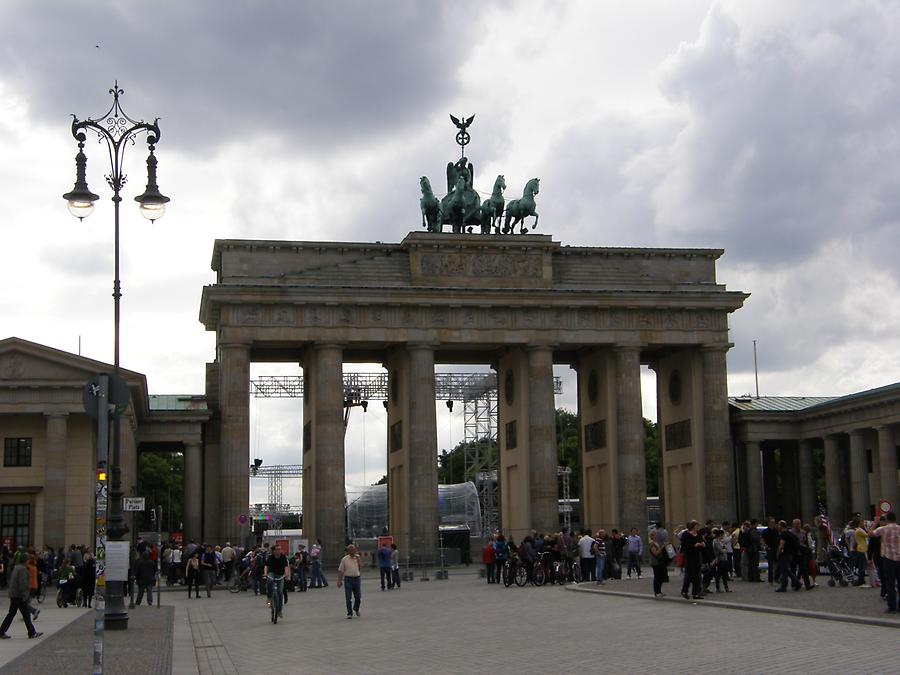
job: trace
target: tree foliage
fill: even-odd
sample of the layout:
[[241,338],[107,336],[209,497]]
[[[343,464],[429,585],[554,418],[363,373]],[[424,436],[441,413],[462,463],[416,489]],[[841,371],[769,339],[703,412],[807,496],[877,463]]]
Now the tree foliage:
[[[162,506],[163,512],[161,527],[162,531],[178,531],[182,529],[183,515],[184,480],[184,458],[181,453],[161,452],[140,452],[139,457],[138,493],[145,498],[146,509],[136,521],[136,525],[143,530],[156,530],[156,524],[151,519],[151,511],[158,506]],[[194,489],[200,489],[199,480]]]

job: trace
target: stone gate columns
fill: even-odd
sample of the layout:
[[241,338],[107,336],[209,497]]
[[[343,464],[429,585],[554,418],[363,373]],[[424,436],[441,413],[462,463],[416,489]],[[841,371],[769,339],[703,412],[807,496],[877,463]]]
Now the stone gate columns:
[[748,514],[749,518],[756,518],[761,520],[765,518],[764,507],[764,498],[762,468],[762,459],[760,447],[760,443],[756,441],[746,441],[745,445],[746,459],[746,473]]
[[555,409],[553,378],[553,353],[549,347],[532,347],[527,350],[528,366],[528,399],[529,473],[532,527],[540,531],[549,532],[559,530],[559,498],[557,470],[558,464],[558,450],[556,444]]
[[834,524],[842,525],[846,515],[846,508],[845,495],[843,487],[843,464],[841,456],[840,439],[836,433],[824,436],[824,457],[827,506],[829,520]]
[[729,345],[708,345],[701,348],[703,376],[703,424],[705,469],[706,477],[706,508],[705,517],[718,523],[734,518],[734,461],[730,435],[730,427],[728,410],[726,353]]
[[435,400],[434,349],[432,345],[414,344],[408,346],[409,364],[409,452],[408,456],[409,476],[410,540],[409,549],[411,557],[428,560],[433,559],[438,547],[437,543],[439,520],[437,482],[437,438]]
[[345,468],[344,449],[342,348],[335,344],[319,344],[307,350],[304,355],[303,474],[302,485],[303,507],[303,529],[312,544],[316,539],[322,540],[324,564],[336,563],[343,555],[345,543]]
[[859,429],[850,432],[849,464],[850,474],[850,491],[852,512],[865,515],[870,509],[870,495],[868,471],[865,448],[865,430]]
[[642,533],[647,524],[646,481],[645,470],[644,439],[640,377],[640,346],[620,346],[615,348],[618,447],[619,521],[620,530],[626,532],[636,526]]
[[219,404],[221,413],[220,474],[221,505],[220,518],[220,535],[233,543],[241,541],[240,515],[247,513],[249,502],[249,349],[246,344],[219,344]]
[[582,525],[594,532],[602,528],[608,531],[619,525],[618,512],[619,504],[618,463],[616,425],[616,388],[615,365],[613,354],[608,350],[589,350],[580,355],[577,368],[578,376],[578,415],[581,423]]
[[817,514],[816,503],[815,475],[812,448],[812,442],[808,439],[800,439],[798,443],[798,466],[800,501],[800,516],[804,523],[812,523],[814,518]]
[[878,459],[880,471],[880,493],[876,499],[886,499],[894,505],[895,510],[899,508],[898,503],[898,480],[897,475],[898,467],[896,445],[895,427],[888,425],[877,427],[878,439]]
[[68,427],[68,415],[64,413],[46,413],[45,417],[46,433],[46,453],[44,497],[44,543],[57,548],[68,543],[65,537],[66,472]]
[[[184,447],[184,527],[187,540],[192,539],[196,542],[200,542],[203,535],[202,529],[203,469],[203,451],[200,443],[186,443]],[[237,545],[238,541],[232,540],[233,545]]]

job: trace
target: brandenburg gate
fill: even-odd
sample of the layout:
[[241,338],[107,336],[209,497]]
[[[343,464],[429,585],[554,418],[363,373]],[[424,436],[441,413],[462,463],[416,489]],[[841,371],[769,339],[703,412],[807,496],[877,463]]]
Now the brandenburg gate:
[[311,539],[320,538],[331,561],[343,550],[345,513],[342,363],[381,363],[388,371],[387,434],[390,529],[413,561],[436,558],[438,526],[435,364],[490,364],[498,373],[501,527],[517,539],[532,528],[548,531],[559,528],[553,364],[567,364],[576,370],[581,431],[582,523],[588,527],[646,527],[646,488],[640,375],[642,363],[656,371],[661,453],[661,497],[667,522],[678,523],[693,518],[732,519],[736,514],[733,452],[729,429],[726,382],[729,313],[741,307],[747,297],[716,282],[716,262],[722,250],[564,246],[548,235],[500,233],[466,233],[466,215],[452,233],[439,231],[429,218],[427,231],[410,233],[401,243],[216,240],[212,260],[217,282],[203,289],[200,320],[217,337],[216,360],[207,366],[207,395],[215,414],[206,440],[204,510],[219,517],[206,534],[210,540],[238,540],[249,500],[249,370],[251,361],[298,362],[304,371],[302,454],[304,529]]

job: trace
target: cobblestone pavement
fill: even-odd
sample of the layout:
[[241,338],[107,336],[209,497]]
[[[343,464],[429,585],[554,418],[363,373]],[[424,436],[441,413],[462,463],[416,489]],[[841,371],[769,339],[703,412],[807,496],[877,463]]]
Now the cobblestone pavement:
[[[847,645],[874,645],[866,666],[869,672],[896,672],[896,629],[724,609],[715,611],[690,603],[669,603],[592,593],[571,593],[555,586],[516,588],[488,585],[474,574],[453,574],[448,581],[406,582],[400,590],[381,592],[372,572],[364,574],[361,617],[346,621],[342,592],[333,583],[326,589],[291,594],[283,621],[271,625],[263,596],[217,592],[211,599],[176,598],[177,612],[187,607],[191,632],[198,644],[194,663],[188,663],[186,653],[175,659],[175,672],[243,673],[247,672],[386,673],[484,673],[594,672],[645,673],[657,670],[665,654],[665,672],[770,673],[835,673],[860,672],[859,654]],[[713,643],[727,645],[727,655],[704,647]]]
[[[93,611],[71,608],[42,607],[42,613],[35,626],[46,634],[34,641],[24,638],[24,625],[20,632],[10,631],[17,636],[21,635],[26,647],[13,653],[5,648],[15,640],[5,641],[0,647],[0,675],[82,674],[92,672],[94,617]],[[104,652],[104,673],[112,675],[163,675],[171,672],[173,607],[165,606],[160,608],[143,606],[129,611],[129,629],[125,631],[105,631]]]
[[[897,629],[792,616],[704,607],[702,603],[651,601],[649,578],[611,582],[602,589],[644,596],[636,597],[587,592],[571,592],[555,586],[518,588],[488,585],[474,573],[452,570],[448,581],[406,581],[400,590],[380,592],[375,572],[365,570],[361,617],[346,621],[342,591],[333,583],[326,589],[290,594],[283,621],[271,625],[263,596],[216,591],[212,598],[188,599],[183,592],[165,592],[163,609],[141,607],[131,611],[130,631],[107,634],[107,673],[156,673],[232,675],[251,672],[382,673],[489,673],[588,672],[643,673],[656,671],[664,661],[666,673],[861,673],[859,654],[849,645],[872,645],[865,672],[897,672]],[[76,616],[53,607],[39,621],[47,636],[30,642],[13,626],[14,639],[0,644],[0,674],[90,673],[92,646],[92,616],[88,611]],[[874,589],[823,587],[810,592],[775,594],[769,584],[734,583],[735,593],[710,596],[710,604],[723,600],[804,608],[811,611],[867,612],[884,619]],[[704,646],[713,643],[727,645],[727,656]],[[677,573],[664,591],[678,595]],[[6,647],[32,647],[22,656]],[[583,584],[578,590],[596,590],[594,584]]]

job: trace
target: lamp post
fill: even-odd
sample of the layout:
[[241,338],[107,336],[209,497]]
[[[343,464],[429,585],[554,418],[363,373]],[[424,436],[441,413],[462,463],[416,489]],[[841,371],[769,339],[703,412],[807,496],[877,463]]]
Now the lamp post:
[[[83,152],[88,130],[93,131],[101,144],[105,142],[110,162],[110,173],[104,177],[113,191],[114,217],[114,281],[113,288],[114,310],[114,374],[118,375],[119,368],[120,322],[120,303],[121,295],[119,257],[120,192],[128,177],[123,171],[123,161],[126,148],[134,144],[138,135],[145,134],[149,152],[147,160],[147,183],[145,191],[134,199],[139,203],[141,214],[152,222],[163,216],[168,198],[160,193],[156,181],[157,160],[154,153],[160,134],[157,117],[152,123],[134,120],[125,114],[120,105],[119,98],[124,92],[116,82],[109,92],[113,97],[112,106],[102,116],[80,120],[74,114],[71,131],[78,145],[76,160],[76,180],[73,190],[62,196],[67,200],[70,213],[81,220],[91,214],[98,196],[89,190],[86,178],[86,156]],[[121,424],[116,418],[113,424],[113,449],[110,466],[109,512],[107,522],[107,536],[109,541],[122,541],[129,530],[124,520],[122,509],[121,460]],[[123,581],[109,581],[106,586],[106,605],[104,623],[107,629],[127,629],[128,613],[124,604]]]

